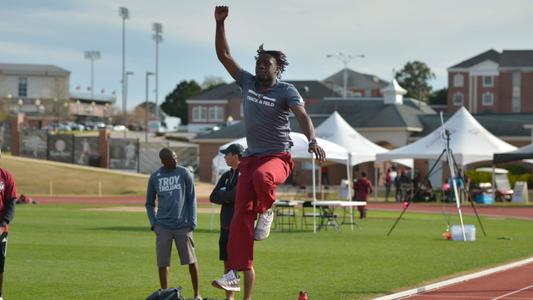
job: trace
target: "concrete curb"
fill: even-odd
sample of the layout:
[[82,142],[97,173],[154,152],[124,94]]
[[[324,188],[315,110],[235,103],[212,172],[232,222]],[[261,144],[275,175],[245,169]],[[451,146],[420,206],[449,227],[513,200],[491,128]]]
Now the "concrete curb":
[[529,257],[529,258],[518,261],[500,266],[478,272],[446,280],[432,284],[427,285],[407,290],[393,294],[380,297],[372,299],[377,300],[387,300],[402,299],[406,297],[413,296],[425,292],[462,282],[470,280],[489,275],[495,273],[508,270],[513,268],[522,266],[533,262],[533,257]]

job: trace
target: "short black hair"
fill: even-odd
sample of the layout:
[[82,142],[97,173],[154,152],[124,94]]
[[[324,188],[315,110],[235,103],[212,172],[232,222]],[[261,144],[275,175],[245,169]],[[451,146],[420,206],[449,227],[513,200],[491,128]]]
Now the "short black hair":
[[174,152],[170,149],[165,147],[160,150],[159,155],[160,159],[164,159],[163,158],[168,156],[172,156]]
[[[284,73],[285,67],[289,65],[286,55],[282,52],[277,50],[264,50],[263,45],[262,43],[257,50],[257,56],[255,57],[256,61],[258,59],[260,55],[265,54],[271,55],[275,58],[279,68],[280,72],[279,74]],[[282,76],[278,75],[278,78]]]
[[368,176],[367,175],[367,173],[363,171],[362,173],[361,171],[361,176],[364,177]]

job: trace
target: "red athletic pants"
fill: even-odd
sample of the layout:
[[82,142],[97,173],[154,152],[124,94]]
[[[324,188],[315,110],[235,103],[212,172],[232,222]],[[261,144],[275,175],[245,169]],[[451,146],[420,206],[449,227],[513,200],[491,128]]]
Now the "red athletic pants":
[[227,247],[228,253],[227,268],[241,271],[250,270],[253,265],[254,229],[254,222],[258,213],[262,213],[270,209],[276,198],[275,193],[276,186],[283,183],[287,178],[294,167],[294,163],[289,152],[276,153],[278,154],[259,156],[250,156],[242,158],[239,165],[239,176],[237,184],[237,190],[233,217],[231,222],[229,238]]

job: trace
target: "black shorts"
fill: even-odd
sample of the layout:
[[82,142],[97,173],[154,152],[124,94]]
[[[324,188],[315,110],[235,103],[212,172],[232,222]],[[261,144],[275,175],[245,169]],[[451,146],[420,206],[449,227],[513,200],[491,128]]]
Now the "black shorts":
[[222,261],[227,261],[228,257],[227,252],[227,245],[229,237],[229,229],[225,229],[221,228],[220,230],[219,247],[219,259]]
[[7,232],[3,232],[0,236],[0,273],[4,273],[5,257],[6,257],[7,247],[7,240],[8,234]]

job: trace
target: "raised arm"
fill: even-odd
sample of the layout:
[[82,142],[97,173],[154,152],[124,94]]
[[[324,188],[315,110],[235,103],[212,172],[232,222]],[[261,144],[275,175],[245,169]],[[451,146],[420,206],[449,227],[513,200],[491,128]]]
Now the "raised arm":
[[325,151],[317,144],[314,129],[312,122],[303,105],[292,105],[291,109],[295,116],[303,133],[308,138],[309,142],[309,146],[308,151],[314,153],[316,158],[320,162],[325,162],[326,158]]
[[216,22],[216,29],[215,44],[217,56],[219,60],[223,65],[230,75],[236,80],[237,73],[240,68],[233,58],[230,53],[228,44],[226,38],[224,22],[228,15],[229,9],[227,6],[216,6],[215,10],[214,15]]

